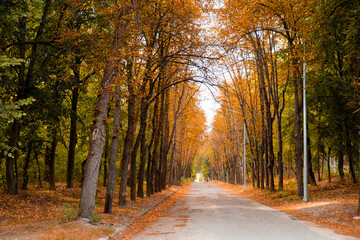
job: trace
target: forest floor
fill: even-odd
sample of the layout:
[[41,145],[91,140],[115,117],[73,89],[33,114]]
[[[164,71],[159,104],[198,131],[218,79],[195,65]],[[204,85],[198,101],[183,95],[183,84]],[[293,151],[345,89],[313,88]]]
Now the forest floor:
[[317,186],[309,186],[308,194],[310,201],[305,203],[296,195],[296,184],[295,180],[289,180],[285,182],[283,191],[274,191],[254,189],[252,186],[243,187],[243,186],[228,184],[217,181],[212,181],[217,185],[226,189],[233,194],[249,198],[257,201],[266,205],[283,211],[300,220],[316,223],[323,227],[332,229],[337,233],[356,237],[360,239],[360,217],[356,216],[359,194],[359,185],[353,184],[348,180],[341,182],[335,179],[331,184],[326,180],[317,182]]
[[[135,227],[137,231],[132,231],[126,234],[117,234],[117,238],[124,239],[129,238],[138,231],[141,231],[147,222],[151,222],[161,215],[162,208],[170,208],[177,198],[178,192],[182,192],[186,187],[182,187],[174,186],[152,196],[143,198],[137,198],[137,202],[132,202],[128,198],[126,207],[117,205],[118,193],[115,191],[113,210],[113,214],[103,214],[104,203],[104,199],[106,188],[98,188],[95,213],[90,222],[76,219],[81,188],[76,188],[70,189],[66,188],[64,183],[57,183],[55,192],[44,188],[36,188],[36,186],[29,186],[29,190],[22,191],[16,196],[6,194],[0,191],[0,239],[97,239],[118,233],[129,227],[130,229]],[[163,203],[156,207],[153,207],[166,199],[173,193],[177,193]],[[154,209],[151,214],[147,214],[143,216],[149,209]],[[138,222],[140,218],[142,219],[141,223]]]

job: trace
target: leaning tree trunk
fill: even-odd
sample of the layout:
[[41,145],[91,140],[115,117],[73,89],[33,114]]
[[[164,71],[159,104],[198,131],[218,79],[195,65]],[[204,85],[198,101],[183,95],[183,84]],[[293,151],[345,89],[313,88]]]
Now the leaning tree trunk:
[[[109,99],[110,99],[110,89],[113,82],[113,78],[112,76],[115,68],[115,64],[114,60],[108,62],[105,70],[101,86],[99,89],[96,104],[94,117],[94,121],[92,131],[90,143],[90,147],[87,159],[85,165],[84,178],[81,193],[79,208],[79,217],[85,218],[89,218],[92,216],[95,206],[95,201],[97,185],[102,154],[105,141],[105,119],[107,115]],[[118,48],[116,47],[114,50]]]
[[108,178],[107,191],[106,189],[105,202],[104,213],[111,213],[112,211],[113,197],[116,179],[116,161],[118,152],[119,136],[120,124],[121,120],[120,109],[121,111],[120,102],[120,88],[117,84],[115,87],[115,99],[114,118],[113,129],[112,140],[110,150],[109,169]]
[[[106,65],[101,85],[98,91],[97,99],[95,109],[94,119],[90,143],[90,147],[85,167],[85,171],[79,207],[79,217],[88,218],[92,216],[95,205],[96,191],[100,165],[105,139],[105,123],[104,121],[107,115],[108,107],[107,108],[110,98],[110,89],[113,84],[113,75],[116,69],[119,49],[124,45],[126,34],[126,28],[131,19],[128,17],[124,19],[124,14],[129,15],[132,8],[130,2],[127,6],[128,1],[124,1],[126,6],[123,10],[123,14],[117,13],[115,16],[114,38],[112,46],[112,53],[109,60]],[[117,1],[115,1],[115,6],[118,6]]]

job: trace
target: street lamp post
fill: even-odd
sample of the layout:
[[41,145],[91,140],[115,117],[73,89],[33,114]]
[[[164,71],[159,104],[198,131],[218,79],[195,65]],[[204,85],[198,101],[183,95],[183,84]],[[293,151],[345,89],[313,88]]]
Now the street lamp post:
[[306,48],[305,44],[306,40],[304,35],[302,33],[290,30],[271,27],[268,28],[279,31],[291,32],[297,34],[301,35],[301,36],[303,40],[303,161],[304,167],[303,171],[304,177],[304,184],[303,201],[305,202],[309,201],[308,196],[308,173],[307,154],[307,127],[306,129],[307,123],[307,119],[306,98],[306,55],[305,57],[306,52]]
[[306,99],[306,55],[305,57],[306,52],[305,43],[305,39],[304,35],[302,35],[303,39],[303,139],[303,145],[304,143],[303,149],[304,169],[304,192],[303,201],[305,202],[309,201],[308,198],[308,178],[307,149],[307,120]]
[[246,186],[246,130],[245,121],[243,124],[243,176],[244,186]]

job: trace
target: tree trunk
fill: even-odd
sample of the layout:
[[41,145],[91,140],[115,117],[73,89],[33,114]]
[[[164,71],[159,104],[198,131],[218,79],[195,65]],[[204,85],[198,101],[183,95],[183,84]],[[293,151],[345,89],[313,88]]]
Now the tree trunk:
[[49,183],[49,188],[53,190],[57,189],[56,188],[55,183],[55,156],[57,144],[58,143],[57,138],[57,129],[55,126],[51,131],[51,138],[50,142],[46,148],[45,158],[45,162],[47,169],[46,173],[47,175],[47,180]]
[[349,170],[351,178],[353,183],[356,184],[357,180],[355,173],[354,167],[354,163],[353,150],[352,143],[350,137],[350,132],[347,128],[346,130],[346,134],[345,138],[346,144],[346,151],[348,158],[349,166]]
[[[145,136],[147,125],[147,117],[149,105],[146,99],[143,99],[141,103],[140,126],[139,134],[140,138],[140,161],[138,175],[138,187],[137,196],[143,198],[144,196],[143,185],[146,160],[146,154],[147,156],[146,147],[146,134]],[[135,173],[137,172],[134,172],[134,177],[130,179],[132,179],[132,186],[136,187],[136,182]],[[135,192],[136,188],[131,192],[132,200],[135,201]],[[137,153],[137,148],[136,151]],[[135,167],[136,169],[136,164]]]
[[319,183],[322,179],[321,178],[321,165],[320,167],[321,163],[320,160],[320,156],[317,156],[317,161],[318,169],[317,167],[318,172],[317,170],[318,180]]
[[[103,187],[107,187],[108,172],[108,168],[110,155],[110,148],[109,144],[110,140],[110,136],[108,123],[109,122],[105,121],[105,143],[103,157],[103,163],[104,164],[100,165],[100,172],[103,165]],[[111,104],[109,104],[108,108],[107,119],[109,119],[110,118]],[[117,86],[116,84],[115,86],[115,93],[117,90],[116,88]],[[115,118],[118,116],[114,116],[114,121],[115,123]]]
[[128,102],[128,126],[123,149],[123,154],[121,164],[121,171],[120,173],[121,177],[119,195],[119,205],[126,206],[126,192],[128,176],[128,165],[130,161],[131,153],[131,148],[132,150],[135,135],[136,125],[136,97],[134,93],[134,89],[132,75],[132,62],[129,62],[127,66],[128,74],[128,80],[127,82],[129,95]]
[[283,159],[282,154],[283,156],[283,149],[282,134],[281,119],[281,115],[280,117],[277,113],[277,122],[278,140],[278,164],[279,182],[279,190],[283,190],[283,174],[284,176],[283,169]]
[[[15,152],[12,152],[12,156],[7,155],[6,160],[6,171],[7,191],[8,193],[14,195],[18,194],[18,188],[16,184],[15,171],[15,162],[17,161]],[[20,123],[16,120],[14,120],[10,136],[9,143],[8,145],[15,148],[18,141],[18,139],[20,128]]]
[[[105,119],[107,115],[109,99],[110,99],[110,89],[113,82],[113,78],[112,76],[115,68],[115,64],[114,60],[108,62],[105,70],[101,86],[98,92],[96,104],[95,109],[94,119],[90,143],[90,147],[88,155],[85,166],[84,179],[82,188],[80,201],[79,208],[79,216],[83,218],[89,218],[92,216],[95,206],[95,201],[98,178],[101,161],[105,139]],[[114,50],[118,48],[116,47]]]
[[344,164],[344,160],[343,149],[341,145],[338,150],[338,169],[339,173],[340,181],[343,181],[344,179],[344,172],[343,168]]
[[331,183],[331,172],[330,161],[331,157],[330,159],[331,148],[329,148],[328,153],[327,160],[328,174],[328,182]]
[[32,146],[33,142],[31,140],[28,144],[27,154],[26,156],[25,163],[23,169],[23,183],[21,189],[23,190],[27,190],[28,181],[29,181],[28,171],[30,160],[31,155],[32,151]]
[[299,95],[300,88],[299,85],[300,80],[298,68],[296,67],[298,64],[296,59],[293,59],[292,63],[294,68],[293,80],[294,92],[294,100],[295,104],[294,109],[294,129],[295,137],[294,135],[295,143],[295,158],[296,168],[297,190],[297,196],[302,197],[304,193],[303,170],[302,150],[301,131],[301,114],[300,107],[301,107]]
[[105,200],[104,213],[112,213],[113,197],[116,179],[116,163],[118,152],[119,138],[119,134],[121,118],[120,112],[121,108],[120,103],[121,99],[120,98],[120,88],[118,84],[115,87],[115,100],[114,117],[113,130],[111,146],[110,150],[109,169],[107,189],[106,191]]
[[152,195],[153,193],[152,191],[153,187],[151,179],[151,161],[152,157],[151,152],[151,148],[153,144],[153,138],[152,136],[150,143],[147,147],[148,153],[147,165],[146,174],[146,179],[147,183],[146,194],[148,196]]
[[[316,186],[316,182],[314,173],[312,165],[312,157],[310,143],[310,137],[308,134],[307,139],[307,153],[308,177],[309,181],[312,186]],[[306,125],[307,129],[308,129],[308,124],[307,127]]]
[[[126,38],[126,29],[130,21],[130,17],[124,17],[124,15],[130,14],[132,8],[131,4],[126,1],[125,6],[122,13],[116,13],[115,18],[114,36],[113,43],[111,48],[112,52],[111,56],[106,65],[101,85],[98,92],[95,110],[93,126],[90,143],[90,147],[88,157],[86,162],[84,178],[79,207],[79,217],[88,218],[92,216],[94,210],[97,184],[102,155],[105,139],[105,125],[104,121],[107,115],[108,105],[110,97],[110,89],[113,84],[113,75],[118,64],[117,60],[119,48],[125,45]],[[118,6],[117,1],[115,1],[115,6]]]
[[167,157],[169,146],[168,147],[169,141],[169,122],[168,118],[169,106],[169,93],[167,90],[163,95],[163,107],[162,122],[163,124],[159,125],[163,128],[162,132],[160,148],[160,160],[161,164],[160,175],[160,190],[162,190],[166,189],[167,163]]
[[71,107],[70,124],[70,135],[69,150],[68,154],[67,171],[67,188],[72,188],[73,186],[74,167],[75,155],[75,151],[77,140],[77,109],[79,93],[79,89],[78,87],[74,87],[72,91]]
[[[11,156],[6,156],[6,175],[7,189],[7,193],[14,195],[18,194],[18,186],[16,185],[15,172],[15,166],[17,161],[15,152],[13,151]],[[25,45],[19,45],[19,57],[24,60],[20,65],[19,70],[18,76],[19,94],[19,99],[26,97],[24,89],[25,87],[25,67],[26,49]],[[21,126],[19,121],[15,119],[11,126],[9,139],[8,146],[14,149],[16,149],[19,137],[20,131]],[[26,41],[26,17],[21,17],[19,24],[20,32],[19,41]]]
[[36,147],[34,154],[34,158],[35,158],[38,170],[38,176],[39,188],[42,188],[41,171],[38,157],[39,153],[38,147],[37,149]]

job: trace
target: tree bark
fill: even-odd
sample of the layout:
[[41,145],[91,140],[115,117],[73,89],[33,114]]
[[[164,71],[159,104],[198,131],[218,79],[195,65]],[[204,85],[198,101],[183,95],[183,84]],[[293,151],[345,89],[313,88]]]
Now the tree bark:
[[[100,172],[103,165],[103,187],[107,187],[108,171],[109,162],[110,154],[110,148],[109,144],[110,140],[110,136],[109,129],[108,120],[110,117],[111,108],[111,104],[109,103],[107,116],[107,120],[105,122],[105,143],[103,157],[103,163],[104,164],[100,165]],[[115,85],[115,90],[114,95],[117,90],[117,88],[116,90],[117,85]],[[114,116],[114,123],[115,121],[115,117],[117,116]]]
[[354,165],[353,147],[352,146],[350,132],[348,128],[347,128],[345,132],[346,136],[345,134],[346,153],[348,157],[349,166],[349,170],[352,181],[355,185],[357,183],[357,179],[355,174]]
[[[87,159],[85,165],[84,179],[82,188],[80,201],[79,208],[79,217],[85,218],[89,218],[92,216],[95,206],[95,201],[97,185],[102,154],[105,141],[105,119],[107,115],[109,99],[110,99],[110,89],[113,82],[113,73],[115,68],[115,64],[114,60],[108,62],[105,70],[101,86],[98,93],[95,110],[94,119],[90,143],[90,147]],[[118,48],[113,47],[114,50]]]
[[137,153],[141,143],[142,143],[143,147],[143,149],[141,149],[140,159],[139,178],[141,177],[141,181],[142,179],[140,190],[143,196],[143,185],[144,171],[146,160],[146,154],[145,137],[145,133],[147,126],[147,115],[149,104],[147,103],[147,99],[143,98],[141,102],[140,111],[140,128],[138,134],[131,156],[131,174],[130,178],[131,194],[131,200],[134,201],[136,200],[136,165]]
[[169,145],[169,122],[168,118],[169,106],[169,92],[167,91],[163,93],[163,115],[162,113],[163,124],[161,125],[163,129],[162,132],[160,150],[160,160],[162,164],[161,163],[160,176],[160,190],[162,190],[166,189],[167,169],[167,156],[169,148],[168,143]]
[[79,93],[79,89],[78,87],[74,87],[72,91],[71,107],[70,124],[70,135],[69,150],[68,154],[67,171],[67,188],[72,188],[73,186],[74,167],[75,155],[75,151],[77,140],[77,109]]
[[[312,157],[310,143],[310,137],[308,134],[307,139],[307,150],[308,172],[309,182],[312,186],[316,186],[316,181],[312,165]],[[308,129],[308,124],[307,127]]]
[[120,103],[120,88],[118,84],[115,87],[115,100],[114,117],[113,130],[111,146],[110,150],[109,169],[107,189],[106,191],[105,200],[104,213],[112,213],[113,197],[116,179],[116,163],[118,152],[119,138],[119,134],[121,118],[120,112],[121,108]]
[[23,169],[23,183],[21,189],[23,190],[27,190],[28,180],[29,182],[28,170],[31,156],[32,150],[32,145],[33,143],[30,139],[30,142],[28,144],[27,153],[24,166]]
[[45,157],[45,161],[47,169],[47,180],[49,183],[49,188],[53,190],[57,189],[56,188],[55,183],[55,156],[57,144],[58,143],[57,136],[57,129],[55,126],[51,131],[51,139],[49,144],[47,145],[46,150]]
[[303,182],[303,167],[302,152],[301,129],[301,114],[300,107],[301,107],[299,95],[300,88],[299,85],[300,79],[298,67],[296,67],[298,64],[296,59],[292,59],[293,71],[293,76],[294,96],[294,100],[295,104],[294,109],[294,129],[295,137],[294,135],[295,143],[295,158],[296,168],[297,190],[297,195],[300,197],[304,196],[303,195],[304,184],[308,184]]
[[[14,152],[13,151],[12,156],[7,156],[6,159],[6,171],[7,191],[8,193],[14,195],[18,194],[18,188],[16,184],[15,173],[15,166],[16,156]],[[20,129],[20,123],[16,120],[15,119],[12,125],[12,128],[8,145],[14,148],[16,147],[18,140],[19,133]]]
[[328,182],[331,183],[331,174],[330,159],[331,159],[330,156],[331,149],[329,147],[327,159],[328,174]]
[[[104,121],[107,115],[108,107],[107,107],[110,99],[110,95],[109,91],[113,84],[113,75],[118,64],[118,52],[121,47],[125,45],[126,37],[126,29],[131,19],[130,17],[125,17],[122,15],[129,15],[132,9],[131,4],[127,1],[125,1],[123,11],[115,14],[114,38],[111,49],[112,53],[106,65],[101,85],[98,92],[95,108],[94,120],[93,125],[90,143],[90,147],[88,156],[86,162],[84,178],[79,207],[79,217],[88,218],[92,216],[94,210],[97,184],[102,155],[105,139],[105,125]],[[117,1],[115,1],[115,6],[118,7]]]
[[38,178],[39,188],[43,188],[42,187],[41,172],[40,165],[38,157],[39,153],[39,150],[40,146],[37,146],[35,149],[34,153],[34,157],[36,161],[38,172]]
[[130,61],[127,66],[128,74],[128,79],[127,83],[129,95],[128,100],[128,106],[127,110],[128,114],[128,126],[123,149],[123,154],[121,164],[121,171],[120,173],[121,177],[119,195],[119,205],[126,206],[126,192],[128,176],[128,165],[130,161],[131,153],[131,148],[132,150],[135,135],[136,125],[136,95],[135,97],[132,75],[132,62]]
[[157,99],[156,99],[153,110],[152,123],[152,134],[150,142],[148,148],[148,155],[147,174],[147,196],[154,194],[154,184],[152,172],[152,167],[153,169],[152,163],[153,155],[151,154],[156,132],[157,120],[158,103]]
[[344,179],[344,172],[343,168],[344,164],[344,159],[343,150],[342,146],[339,146],[338,153],[338,169],[339,173],[340,181],[343,181]]

